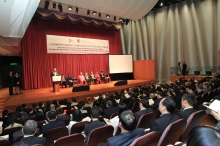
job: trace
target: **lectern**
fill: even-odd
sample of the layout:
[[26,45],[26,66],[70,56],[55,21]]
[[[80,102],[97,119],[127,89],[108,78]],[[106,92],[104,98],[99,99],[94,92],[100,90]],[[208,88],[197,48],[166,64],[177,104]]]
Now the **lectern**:
[[52,76],[53,86],[54,91],[55,93],[59,93],[60,84],[61,78],[61,76]]

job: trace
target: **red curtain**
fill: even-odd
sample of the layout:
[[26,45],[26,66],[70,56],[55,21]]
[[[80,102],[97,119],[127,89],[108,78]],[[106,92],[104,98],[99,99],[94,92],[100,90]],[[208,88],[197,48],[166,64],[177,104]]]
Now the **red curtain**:
[[55,66],[59,73],[64,75],[71,74],[72,77],[78,77],[80,71],[84,73],[86,72],[90,73],[91,71],[96,72],[96,71],[100,72],[101,71],[108,72],[108,55],[92,55],[88,54],[84,55],[74,54],[75,55],[57,54],[47,54],[46,43],[46,35],[54,35],[67,36],[98,39],[109,40],[110,54],[121,54],[120,35],[120,31],[118,30],[102,28],[98,28],[94,26],[86,26],[82,24],[73,24],[67,21],[65,22],[60,22],[54,19],[46,20],[41,19],[37,16],[34,16],[28,27],[24,36],[21,43],[23,65],[24,89],[30,89],[47,87],[51,87],[52,85],[50,74]]

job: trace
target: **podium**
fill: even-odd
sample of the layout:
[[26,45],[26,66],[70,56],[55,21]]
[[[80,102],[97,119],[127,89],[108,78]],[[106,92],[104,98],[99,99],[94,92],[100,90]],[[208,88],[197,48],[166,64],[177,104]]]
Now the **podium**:
[[52,76],[53,87],[53,91],[56,93],[59,93],[60,83],[61,80],[61,76]]

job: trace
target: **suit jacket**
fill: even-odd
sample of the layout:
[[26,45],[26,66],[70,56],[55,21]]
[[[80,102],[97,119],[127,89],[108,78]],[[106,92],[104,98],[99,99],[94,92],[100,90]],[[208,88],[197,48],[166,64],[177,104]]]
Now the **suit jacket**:
[[181,117],[179,118],[183,118],[187,120],[190,115],[195,112],[196,112],[196,110],[192,108],[188,108],[190,109],[186,109],[182,111],[181,111],[178,113],[176,114]]
[[107,116],[105,117],[109,119],[113,113],[118,112],[118,108],[116,107],[109,107],[105,109],[104,108],[103,115],[103,116]]
[[153,111],[151,108],[147,108],[142,110],[141,110],[137,112],[134,114],[136,119],[136,121],[137,123],[142,115]]
[[116,136],[109,138],[108,138],[107,142],[107,146],[129,146],[133,141],[139,137],[144,135],[145,134],[144,129],[140,128],[135,129],[134,131],[122,133],[117,136]]
[[93,121],[89,124],[85,125],[84,131],[86,136],[86,143],[88,140],[88,138],[92,130],[93,130],[100,127],[104,126],[106,124],[103,122],[101,122],[97,120],[98,121]]
[[51,145],[46,141],[47,140],[43,137],[39,137],[31,136],[30,137],[26,137],[24,138],[20,141],[13,144],[12,146],[22,145],[26,145],[25,144],[29,146],[36,144],[41,144],[47,146]]
[[158,119],[155,119],[152,123],[151,121],[150,127],[150,131],[147,132],[149,132],[156,131],[160,133],[161,134],[163,133],[167,126],[173,122],[178,121],[176,120],[180,119],[180,117],[176,115],[168,113],[169,114],[165,114],[161,115]]
[[52,121],[47,124],[42,126],[42,133],[45,137],[46,132],[51,129],[60,127],[65,126],[65,122],[63,121]]
[[201,89],[201,91],[196,93],[197,96],[202,95],[204,93]]
[[210,91],[208,90],[210,89],[207,88],[203,89],[204,94],[205,93],[208,93]]

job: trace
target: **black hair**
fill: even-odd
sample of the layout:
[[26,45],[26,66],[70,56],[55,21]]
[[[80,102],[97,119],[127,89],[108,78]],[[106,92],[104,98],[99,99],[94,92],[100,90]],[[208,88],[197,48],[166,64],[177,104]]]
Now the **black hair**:
[[26,104],[22,104],[22,108],[25,108],[26,106]]
[[57,107],[56,109],[56,113],[57,115],[62,114],[63,114],[63,109],[61,107]]
[[82,112],[80,110],[76,109],[77,110],[73,110],[72,115],[72,121],[74,121],[78,122],[82,121],[83,116],[82,118]]
[[72,102],[76,102],[76,98],[72,98]]
[[195,96],[188,94],[184,94],[182,97],[182,99],[187,101],[187,103],[191,106],[195,106],[193,105],[197,103],[196,97],[195,99]]
[[142,99],[138,102],[142,103],[143,107],[147,108],[151,107],[149,105],[149,101],[145,99]]
[[54,99],[52,103],[56,106],[57,105],[57,101],[55,100]]
[[42,102],[39,102],[38,105],[40,108],[44,105],[43,104]]
[[220,131],[217,130],[211,127],[201,126],[200,126],[193,128],[189,133],[189,134],[187,138],[187,146],[216,146],[220,144]]
[[19,122],[22,126],[23,125],[27,122],[26,121],[30,119],[29,116],[24,116],[24,115],[20,117]]
[[175,109],[176,105],[174,101],[171,97],[165,97],[163,101],[162,100],[162,105],[165,106],[168,112],[173,113]]
[[99,107],[101,104],[102,103],[98,100],[97,100],[93,102],[93,107]]
[[22,108],[23,107],[19,106],[17,108],[16,106],[16,111],[17,111],[21,112]]
[[47,115],[47,117],[49,120],[53,120],[56,119],[56,112],[54,111],[49,111]]
[[50,104],[49,100],[47,103],[46,101],[46,109],[49,109],[50,105]]
[[8,112],[8,110],[3,110],[2,113],[3,116],[7,116]]
[[118,105],[119,110],[118,115],[120,115],[123,111],[127,110],[127,107],[125,103],[121,103],[119,104]]
[[107,100],[106,103],[110,108],[111,106],[112,108],[113,104],[112,100]]
[[126,110],[127,111],[124,111],[120,114],[119,119],[122,125],[122,126],[125,130],[132,131],[135,127],[136,122],[134,114],[130,111]]
[[40,111],[37,111],[36,116],[36,120],[37,122],[45,120],[44,114]]
[[91,117],[94,118],[99,118],[100,116],[101,111],[100,110],[98,107],[93,107],[91,110]]
[[37,108],[35,107],[37,106],[35,102],[33,105],[32,103],[32,107],[35,108]]

